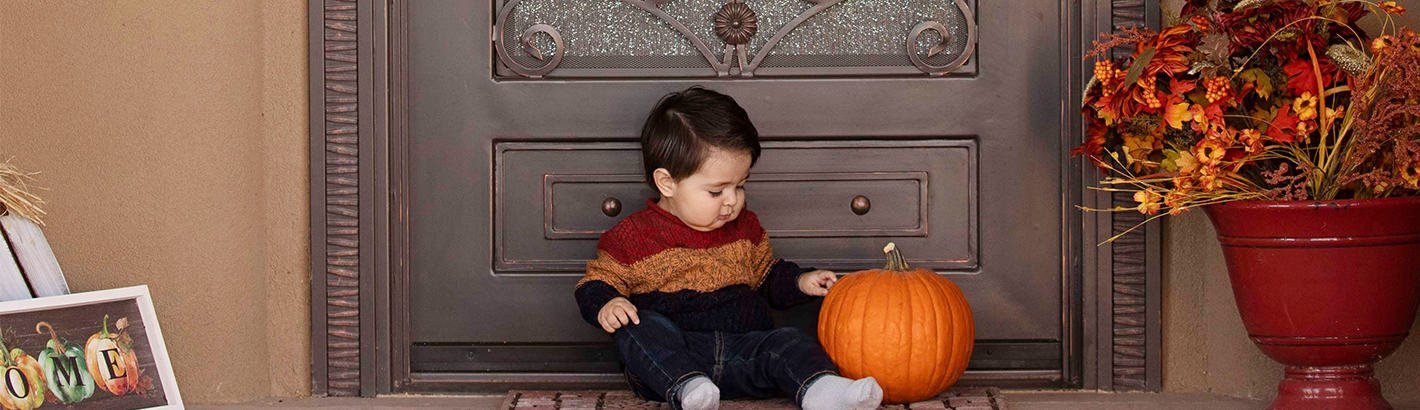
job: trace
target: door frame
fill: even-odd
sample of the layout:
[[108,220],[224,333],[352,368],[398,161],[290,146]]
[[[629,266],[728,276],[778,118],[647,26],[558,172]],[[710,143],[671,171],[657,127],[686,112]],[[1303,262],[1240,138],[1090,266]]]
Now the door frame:
[[[311,366],[313,396],[372,396],[397,392],[440,390],[448,379],[433,377],[412,378],[409,369],[409,201],[408,24],[408,0],[308,0],[310,154]],[[1089,189],[1101,178],[1095,169],[1061,151],[1061,221],[1062,376],[1058,388],[1159,391],[1162,386],[1161,299],[1162,295],[1161,228],[1157,220],[1106,245],[1094,245],[1143,221],[1138,213],[1084,213],[1076,207],[1129,206],[1133,198]],[[1078,96],[1094,61],[1080,58],[1100,34],[1122,26],[1160,27],[1159,0],[1057,0],[1061,13],[1061,75],[1074,80],[1061,83],[1061,147],[1076,146],[1084,133]],[[607,381],[594,375],[524,375],[501,380],[499,386],[529,383],[578,385]],[[1127,55],[1128,51],[1116,49],[1114,56]]]

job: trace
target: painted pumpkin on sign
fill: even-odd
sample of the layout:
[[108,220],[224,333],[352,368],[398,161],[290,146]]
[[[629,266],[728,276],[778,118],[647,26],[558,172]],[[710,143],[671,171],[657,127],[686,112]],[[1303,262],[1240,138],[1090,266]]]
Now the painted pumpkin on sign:
[[137,384],[139,377],[136,353],[131,349],[131,341],[127,339],[126,319],[119,319],[116,325],[122,333],[117,334],[108,332],[107,315],[105,315],[101,331],[91,336],[86,343],[84,354],[89,372],[100,388],[116,396],[121,396],[133,390]]
[[884,250],[887,255],[887,267],[855,272],[841,279],[832,287],[821,308],[818,324],[818,336],[823,347],[845,377],[853,378],[874,377],[884,390],[884,403],[910,403],[934,397],[955,383],[965,370],[972,351],[975,336],[973,318],[970,307],[958,286],[946,278],[926,269],[909,267],[900,252],[890,242]]
[[40,364],[33,358],[19,348],[9,349],[4,342],[2,333],[0,335],[0,379],[0,405],[9,410],[32,410],[44,404],[44,388],[45,384]]
[[96,384],[85,366],[84,348],[75,343],[60,340],[50,323],[42,321],[36,324],[36,332],[42,334],[47,327],[50,337],[45,349],[39,354],[38,360],[43,370],[48,389],[60,403],[70,404],[79,402],[91,396],[96,389]]

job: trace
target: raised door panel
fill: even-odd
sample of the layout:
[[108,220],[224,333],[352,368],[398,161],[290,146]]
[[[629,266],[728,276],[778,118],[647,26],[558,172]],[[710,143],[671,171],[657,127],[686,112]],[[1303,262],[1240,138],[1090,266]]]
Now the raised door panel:
[[[778,256],[825,269],[851,269],[881,263],[881,247],[890,240],[911,251],[909,261],[915,265],[942,271],[975,271],[978,267],[974,148],[973,140],[765,142],[760,164],[755,167],[746,186],[749,193],[747,208],[759,214]],[[498,144],[495,157],[494,205],[496,222],[493,240],[495,274],[580,275],[588,259],[595,256],[596,239],[623,217],[643,208],[655,194],[641,175],[639,148],[633,143],[517,143]]]

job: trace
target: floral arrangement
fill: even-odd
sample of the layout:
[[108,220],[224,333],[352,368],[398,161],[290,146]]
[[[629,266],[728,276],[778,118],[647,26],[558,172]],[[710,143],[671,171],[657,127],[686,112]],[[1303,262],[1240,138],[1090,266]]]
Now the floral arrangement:
[[[1125,58],[1098,61],[1081,102],[1088,126],[1086,141],[1071,153],[1088,156],[1107,176],[1098,190],[1133,192],[1138,207],[1091,210],[1104,211],[1134,210],[1157,217],[1207,205],[1239,200],[1323,200],[1404,196],[1420,194],[1420,37],[1412,29],[1396,27],[1393,17],[1406,11],[1394,1],[1332,0],[1187,0],[1176,21],[1183,22],[1158,32],[1135,28],[1105,36],[1085,58],[1099,57],[1114,47],[1133,46],[1133,53]],[[1372,39],[1355,23],[1370,14],[1381,22],[1381,33]]]

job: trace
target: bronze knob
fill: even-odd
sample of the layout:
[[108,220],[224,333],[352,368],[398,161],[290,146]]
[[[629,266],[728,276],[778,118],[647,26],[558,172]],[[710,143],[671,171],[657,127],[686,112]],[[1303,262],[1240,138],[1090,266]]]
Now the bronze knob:
[[860,195],[853,198],[851,202],[851,210],[857,215],[864,215],[870,211],[871,203],[867,197]]
[[617,198],[607,197],[602,204],[602,211],[606,216],[611,217],[617,216],[621,212],[622,206],[621,202]]

